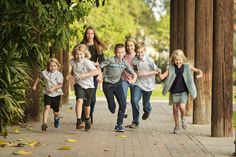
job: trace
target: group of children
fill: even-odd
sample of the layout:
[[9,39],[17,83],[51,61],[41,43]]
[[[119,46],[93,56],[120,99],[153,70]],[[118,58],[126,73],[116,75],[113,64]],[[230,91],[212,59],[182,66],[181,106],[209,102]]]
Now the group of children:
[[[132,123],[126,127],[132,128],[136,128],[139,126],[140,108],[139,103],[142,97],[143,107],[143,112],[142,119],[147,120],[152,110],[150,102],[150,98],[155,85],[155,77],[158,76],[161,80],[165,79],[163,94],[170,92],[173,104],[173,114],[175,121],[174,133],[178,133],[179,129],[179,110],[181,114],[182,128],[186,130],[187,124],[184,116],[185,114],[185,103],[186,105],[189,92],[194,99],[197,95],[196,88],[191,71],[198,73],[197,78],[202,78],[202,71],[188,64],[187,58],[184,55],[183,51],[178,49],[173,52],[170,59],[170,64],[167,70],[162,74],[160,69],[156,65],[152,59],[146,55],[146,47],[144,42],[136,42],[134,39],[130,38],[126,40],[125,44],[116,44],[114,50],[114,57],[105,60],[102,51],[105,46],[100,42],[93,28],[90,27],[86,29],[84,39],[88,39],[86,42],[82,42],[74,47],[73,52],[73,57],[70,61],[71,67],[72,67],[71,72],[66,78],[68,80],[74,77],[76,81],[74,88],[76,99],[76,104],[75,109],[77,121],[76,124],[76,129],[85,128],[86,131],[91,128],[91,122],[93,122],[93,114],[92,114],[94,107],[92,109],[91,101],[96,101],[96,95],[97,81],[102,81],[102,88],[108,104],[109,111],[114,114],[116,110],[115,96],[119,106],[118,111],[116,124],[114,129],[118,132],[126,131],[123,125],[123,120],[126,114],[126,101],[128,88],[130,88],[130,101],[132,108]],[[46,91],[44,97],[45,108],[43,118],[42,130],[47,131],[47,119],[50,108],[52,108],[54,112],[54,125],[57,129],[60,125],[59,111],[60,97],[63,94],[61,89],[63,82],[63,75],[58,71],[60,64],[54,57],[48,60],[47,69],[41,72],[41,76],[46,82]],[[35,90],[40,78],[35,81],[33,88]],[[88,49],[91,45],[93,48]],[[91,51],[97,52],[93,54]]]

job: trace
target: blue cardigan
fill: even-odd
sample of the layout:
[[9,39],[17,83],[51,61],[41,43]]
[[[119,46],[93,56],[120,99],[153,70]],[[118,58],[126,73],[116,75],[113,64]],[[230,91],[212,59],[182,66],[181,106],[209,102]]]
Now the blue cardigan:
[[[197,92],[193,77],[193,75],[188,64],[184,64],[183,63],[184,67],[183,77],[188,90],[193,99],[195,99],[197,96]],[[175,68],[174,65],[170,65],[169,67],[168,74],[167,78],[166,78],[162,92],[163,95],[166,95],[169,91],[174,81],[176,76],[175,72]]]

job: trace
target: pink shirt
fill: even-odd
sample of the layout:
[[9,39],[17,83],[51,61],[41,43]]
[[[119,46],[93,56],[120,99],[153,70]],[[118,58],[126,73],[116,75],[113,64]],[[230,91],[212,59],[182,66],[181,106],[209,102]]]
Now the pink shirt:
[[[124,72],[122,74],[121,79],[124,80],[128,80],[132,79],[132,73],[131,75],[128,71],[124,70]],[[132,65],[131,62],[135,55],[135,53],[130,53],[132,54],[127,54],[124,56],[124,60],[125,60],[131,65]]]

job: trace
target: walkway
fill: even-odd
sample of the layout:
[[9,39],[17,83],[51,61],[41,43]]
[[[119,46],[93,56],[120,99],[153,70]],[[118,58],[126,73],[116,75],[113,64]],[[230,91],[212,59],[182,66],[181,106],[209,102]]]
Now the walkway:
[[[187,131],[182,131],[178,134],[172,134],[173,127],[172,108],[165,102],[156,102],[152,103],[153,110],[150,118],[145,121],[141,121],[140,127],[137,129],[128,129],[123,133],[118,133],[113,131],[116,119],[116,115],[109,113],[106,102],[99,100],[96,107],[94,124],[91,130],[87,132],[83,130],[75,130],[75,114],[70,105],[62,107],[62,126],[58,129],[53,128],[52,119],[52,113],[50,114],[49,125],[49,130],[46,132],[42,132],[40,127],[42,123],[35,123],[32,129],[20,128],[18,126],[20,133],[18,134],[10,133],[6,139],[0,136],[0,140],[10,141],[14,143],[20,142],[23,143],[28,144],[32,141],[37,141],[39,146],[30,147],[29,145],[22,147],[14,147],[6,146],[0,148],[0,157],[11,157],[14,151],[20,150],[20,149],[32,152],[32,154],[27,156],[38,157],[195,157],[230,156],[234,151],[234,137],[226,138],[216,138],[210,137],[210,125],[190,125],[191,119],[187,118],[188,123],[189,123]],[[128,111],[129,115],[127,119],[125,119],[125,126],[131,122],[131,112],[130,105],[128,105]],[[59,150],[57,149],[63,146],[69,146],[69,150]],[[65,141],[68,139],[73,139],[77,141],[72,143]],[[9,129],[16,133],[15,126]],[[71,104],[75,103],[73,99]]]

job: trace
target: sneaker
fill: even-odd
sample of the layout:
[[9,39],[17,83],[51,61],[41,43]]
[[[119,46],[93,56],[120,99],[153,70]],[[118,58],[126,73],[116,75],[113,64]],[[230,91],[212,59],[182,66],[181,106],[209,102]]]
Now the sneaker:
[[175,126],[174,130],[173,131],[174,134],[178,134],[179,130],[179,126]]
[[76,125],[76,129],[80,129],[85,128],[85,127],[84,123],[80,120],[81,121],[77,121]]
[[125,132],[125,130],[122,125],[116,125],[115,127],[115,131],[118,132]]
[[56,118],[54,118],[54,127],[56,128],[60,127],[60,118],[58,117]]
[[91,124],[90,119],[86,120],[85,121],[85,131],[87,131],[91,128]]
[[43,123],[41,127],[42,129],[42,131],[47,131],[48,126],[47,125],[46,123]]
[[129,125],[129,128],[135,129],[139,127],[140,126],[136,123],[134,122],[133,121],[131,125]]
[[124,114],[124,118],[128,118],[128,114]]
[[148,119],[148,118],[150,114],[151,113],[144,112],[143,116],[142,114],[142,119],[144,120]]
[[185,131],[187,128],[187,123],[184,117],[182,120],[182,127]]

